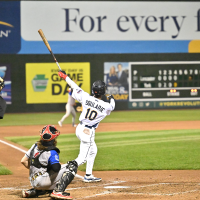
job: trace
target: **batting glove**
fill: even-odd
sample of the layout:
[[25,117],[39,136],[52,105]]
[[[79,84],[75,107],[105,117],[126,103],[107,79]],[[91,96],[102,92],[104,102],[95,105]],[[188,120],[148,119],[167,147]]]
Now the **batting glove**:
[[107,98],[109,99],[109,103],[111,99],[114,99],[113,95],[109,95]]
[[59,70],[58,75],[65,80],[67,76],[65,72],[66,71],[60,71]]

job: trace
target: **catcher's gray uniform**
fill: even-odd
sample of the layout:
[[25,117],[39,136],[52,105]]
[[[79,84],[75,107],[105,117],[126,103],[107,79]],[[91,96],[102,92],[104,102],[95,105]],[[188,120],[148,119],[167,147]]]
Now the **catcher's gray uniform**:
[[73,199],[69,196],[70,194],[64,191],[74,178],[77,172],[78,164],[74,161],[68,161],[65,165],[60,165],[59,160],[59,156],[60,150],[56,146],[57,142],[55,139],[60,135],[60,131],[56,129],[56,127],[52,125],[46,125],[40,132],[40,140],[30,148],[20,162],[29,170],[29,177],[31,184],[34,187],[31,189],[22,191],[22,197],[26,198],[35,197],[42,195],[46,193],[51,193],[51,197],[59,199]]
[[55,188],[56,184],[61,178],[62,174],[66,171],[67,171],[66,164],[61,165],[61,168],[59,172],[54,172],[54,171],[50,169],[52,164],[59,163],[59,157],[58,150],[42,151],[37,148],[37,145],[34,144],[28,151],[25,155],[30,159],[31,157],[31,152],[33,149],[33,156],[34,158],[38,156],[39,156],[39,162],[41,165],[40,169],[33,165],[30,166],[29,175],[29,179],[31,183],[31,184],[35,189],[42,190],[52,190]]

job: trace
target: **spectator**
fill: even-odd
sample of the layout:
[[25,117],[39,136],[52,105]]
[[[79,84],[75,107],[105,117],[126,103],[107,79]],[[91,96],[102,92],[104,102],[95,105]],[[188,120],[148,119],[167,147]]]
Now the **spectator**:
[[115,70],[115,67],[113,66],[111,66],[109,74],[107,74],[106,84],[109,86],[114,86],[118,85],[118,81],[117,74]]
[[128,88],[127,74],[122,70],[122,64],[118,64],[117,68],[118,66],[118,86],[124,86],[126,91]]

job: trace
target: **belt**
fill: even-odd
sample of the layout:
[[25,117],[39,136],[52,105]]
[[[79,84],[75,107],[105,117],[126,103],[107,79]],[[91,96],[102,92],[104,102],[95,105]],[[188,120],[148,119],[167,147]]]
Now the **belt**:
[[33,181],[39,176],[44,174],[40,172],[39,172],[37,173],[35,173],[31,178],[32,182]]
[[97,122],[96,124],[92,126],[84,125],[81,121],[80,124],[85,126],[86,127],[91,129],[94,128],[96,129],[96,127],[98,124]]

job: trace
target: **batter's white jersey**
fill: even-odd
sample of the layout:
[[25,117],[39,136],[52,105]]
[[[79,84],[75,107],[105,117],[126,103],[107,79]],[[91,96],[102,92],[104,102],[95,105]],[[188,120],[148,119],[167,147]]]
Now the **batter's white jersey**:
[[91,96],[86,92],[85,92],[75,83],[68,77],[66,79],[67,82],[73,89],[72,97],[81,103],[83,108],[82,112],[79,118],[79,121],[83,123],[85,125],[91,126],[95,126],[95,128],[97,128],[100,121],[104,119],[107,115],[110,115],[111,111],[113,111],[115,107],[115,103],[114,99],[111,99],[110,103],[98,99],[93,96]]

